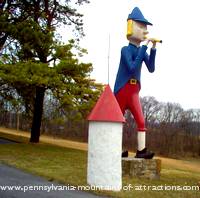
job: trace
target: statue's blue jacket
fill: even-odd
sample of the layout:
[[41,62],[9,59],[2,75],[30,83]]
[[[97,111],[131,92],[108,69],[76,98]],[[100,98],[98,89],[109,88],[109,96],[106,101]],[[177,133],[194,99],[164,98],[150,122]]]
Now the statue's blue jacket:
[[150,54],[149,56],[146,51],[148,46],[144,45],[140,46],[142,47],[138,47],[130,43],[129,44],[129,45],[122,48],[121,51],[121,57],[118,71],[115,83],[114,89],[114,93],[117,94],[118,91],[132,78],[133,78],[139,81],[140,84],[141,80],[141,72],[142,62],[144,61],[147,67],[149,72],[154,72],[155,68],[155,63],[156,49],[151,47]]

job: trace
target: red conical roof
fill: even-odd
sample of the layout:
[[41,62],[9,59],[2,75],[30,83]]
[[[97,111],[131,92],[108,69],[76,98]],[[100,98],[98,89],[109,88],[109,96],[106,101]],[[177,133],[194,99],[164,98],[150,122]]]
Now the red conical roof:
[[122,113],[118,103],[109,85],[107,85],[104,91],[97,102],[95,106],[90,114],[88,118],[89,121],[98,121],[115,122],[125,122],[125,120]]

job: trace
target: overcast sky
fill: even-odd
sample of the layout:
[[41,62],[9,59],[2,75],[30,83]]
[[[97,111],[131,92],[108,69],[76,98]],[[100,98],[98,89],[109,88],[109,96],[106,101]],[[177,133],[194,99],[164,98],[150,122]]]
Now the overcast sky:
[[84,15],[84,30],[86,35],[81,42],[81,46],[87,49],[89,54],[85,57],[85,61],[93,63],[94,69],[91,77],[96,79],[97,82],[107,83],[108,79],[107,74],[109,37],[110,34],[110,57],[109,61],[110,69],[110,86],[113,89],[120,58],[120,51],[122,47],[128,44],[126,37],[126,21],[129,14],[135,6],[138,6],[146,19],[153,23],[153,26],[148,26],[149,36],[158,38],[163,40],[163,44],[157,44],[156,69],[154,73],[149,73],[145,65],[143,64],[141,79],[142,88],[139,96],[154,96],[159,102],[170,102],[179,103],[185,109],[196,108],[200,108],[200,93],[199,89],[200,81],[200,63],[199,65],[200,52],[199,48],[200,44],[200,27],[199,22],[200,16],[198,0],[166,0],[168,1],[154,0],[91,0],[90,4],[83,6],[80,10]]

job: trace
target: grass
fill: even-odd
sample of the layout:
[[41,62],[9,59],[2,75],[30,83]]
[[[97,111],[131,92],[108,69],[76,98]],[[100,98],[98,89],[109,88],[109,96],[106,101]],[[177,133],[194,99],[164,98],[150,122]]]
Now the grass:
[[[45,176],[49,180],[55,180],[64,183],[69,182],[74,185],[78,182],[80,184],[84,184],[86,181],[86,177],[85,173],[87,158],[87,152],[73,149],[50,145],[51,144],[42,143],[36,144],[28,143],[28,139],[23,138],[23,142],[18,144],[4,144],[0,145],[0,162],[19,168],[37,175]],[[6,139],[11,139],[17,141],[19,141],[16,136],[9,135]],[[0,137],[6,137],[0,133]],[[19,140],[22,140],[21,136]]]
[[[66,148],[45,143],[34,144],[28,143],[28,138],[15,136],[15,135],[0,133],[0,137],[22,142],[18,144],[0,144],[0,163],[11,165],[36,175],[42,176],[46,178],[50,181],[56,181],[66,185],[87,185],[86,177],[87,171],[87,151],[83,151],[70,148]],[[130,186],[131,190],[123,190],[119,192],[95,191],[95,193],[107,196],[125,198],[142,198],[140,197],[149,198],[188,198],[195,198],[200,197],[200,191],[190,190],[160,190],[165,187],[168,188],[171,186],[196,186],[200,180],[200,172],[197,168],[192,169],[192,163],[190,159],[190,168],[186,168],[189,166],[181,166],[181,161],[183,165],[188,162],[179,160],[180,164],[179,167],[172,163],[164,163],[162,167],[161,176],[161,180],[152,180],[123,177],[123,187]],[[200,160],[194,159],[194,165],[200,167]]]

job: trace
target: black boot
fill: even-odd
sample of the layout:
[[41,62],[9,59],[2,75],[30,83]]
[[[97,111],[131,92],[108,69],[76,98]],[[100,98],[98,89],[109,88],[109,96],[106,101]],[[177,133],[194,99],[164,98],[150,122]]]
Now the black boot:
[[123,153],[122,151],[122,157],[128,157],[128,151],[124,151]]
[[152,159],[154,155],[154,153],[150,151],[147,151],[147,148],[142,149],[144,150],[139,151],[137,150],[135,158],[141,158],[148,159]]

